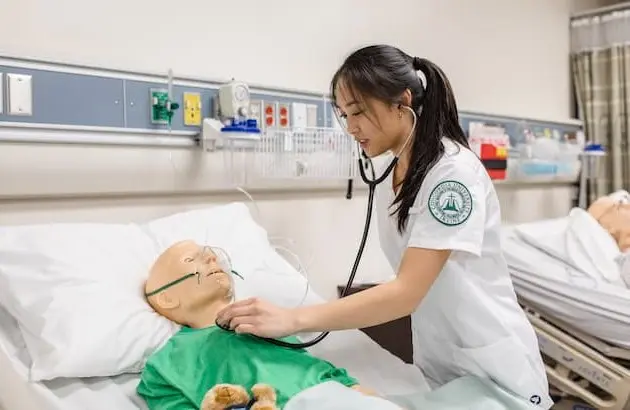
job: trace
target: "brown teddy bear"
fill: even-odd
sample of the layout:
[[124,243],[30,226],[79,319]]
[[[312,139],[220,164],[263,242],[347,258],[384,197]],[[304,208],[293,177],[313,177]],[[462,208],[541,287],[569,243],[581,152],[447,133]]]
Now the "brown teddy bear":
[[219,384],[214,386],[207,392],[201,405],[201,410],[226,410],[230,409],[235,410],[245,409],[250,410],[279,410],[276,404],[276,392],[274,388],[265,384],[259,383],[252,387],[253,400],[245,388],[239,385],[227,384]]

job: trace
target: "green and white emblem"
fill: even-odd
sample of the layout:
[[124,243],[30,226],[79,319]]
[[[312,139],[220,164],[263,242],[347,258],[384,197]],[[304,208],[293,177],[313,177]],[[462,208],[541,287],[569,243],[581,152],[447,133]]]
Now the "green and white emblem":
[[428,206],[431,213],[438,221],[447,226],[455,226],[464,223],[469,217],[472,212],[472,197],[470,191],[461,183],[457,181],[443,181],[436,186],[432,191],[429,197]]

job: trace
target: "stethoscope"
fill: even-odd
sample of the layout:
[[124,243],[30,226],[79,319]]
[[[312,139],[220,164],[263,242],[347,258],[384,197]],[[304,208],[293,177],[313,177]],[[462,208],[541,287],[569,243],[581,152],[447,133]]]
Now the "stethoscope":
[[[376,187],[386,179],[394,169],[406,147],[413,137],[416,126],[417,118],[417,114],[411,107],[405,106],[400,106],[409,110],[413,116],[413,124],[404,144],[380,177],[376,179],[373,163],[357,142],[357,147],[360,153],[358,161],[359,172],[363,181],[368,187],[368,198],[366,218],[363,232],[361,240],[353,266],[346,285],[344,289],[340,294],[340,298],[346,297],[353,284],[354,280],[365,246],[368,236],[371,222],[373,207],[373,201]],[[287,342],[282,340],[251,335],[252,336],[278,346],[296,349],[301,349],[311,347],[323,340],[330,332],[326,331],[308,342],[296,343]],[[217,320],[216,325],[220,328],[227,331],[234,331],[226,325],[220,325]],[[372,179],[369,179],[366,173],[368,167],[371,169]]]

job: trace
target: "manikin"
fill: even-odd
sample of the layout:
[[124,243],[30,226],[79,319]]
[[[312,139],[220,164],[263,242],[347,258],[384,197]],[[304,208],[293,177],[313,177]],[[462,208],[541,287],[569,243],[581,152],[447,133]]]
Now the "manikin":
[[613,194],[601,197],[594,201],[588,209],[588,211],[615,240],[623,253],[630,251],[630,204],[626,201],[620,200],[619,195]]
[[[148,302],[157,313],[182,326],[181,330],[148,359],[137,390],[150,409],[222,409],[234,405],[250,391],[255,399],[266,385],[274,387],[277,407],[282,409],[290,398],[312,386],[328,381],[336,382],[365,394],[377,395],[368,389],[362,387],[346,371],[311,355],[307,351],[279,347],[247,335],[222,330],[215,325],[216,314],[233,300],[233,285],[231,275],[218,259],[215,251],[191,241],[181,241],[172,245],[158,257],[150,271],[145,287]],[[252,409],[265,410],[275,408],[255,404]],[[297,338],[287,338],[295,343]]]

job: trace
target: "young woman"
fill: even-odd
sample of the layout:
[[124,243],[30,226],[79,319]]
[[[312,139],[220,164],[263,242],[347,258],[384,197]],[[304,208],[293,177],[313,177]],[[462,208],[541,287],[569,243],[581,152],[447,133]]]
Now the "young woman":
[[464,375],[475,375],[492,380],[507,390],[547,410],[554,404],[548,394],[548,384],[535,333],[517,302],[500,243],[500,206],[493,184],[481,162],[471,150],[459,122],[456,101],[449,82],[442,70],[428,60],[410,56],[393,46],[377,45],[363,48],[349,56],[334,76],[331,85],[334,104],[348,131],[357,140],[369,158],[390,152],[399,158],[394,171],[377,187],[375,201],[381,247],[397,275],[393,280],[344,298],[317,305],[285,310],[262,300],[250,299],[234,303],[219,314],[219,323],[239,332],[265,337],[280,337],[301,332],[330,331],[373,326],[412,314],[414,360],[435,387]]

